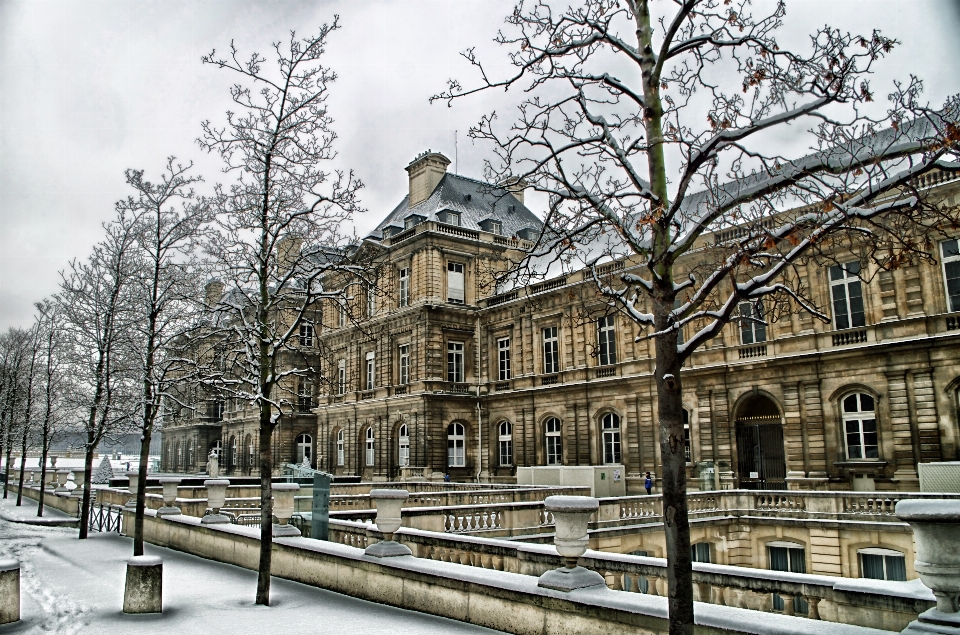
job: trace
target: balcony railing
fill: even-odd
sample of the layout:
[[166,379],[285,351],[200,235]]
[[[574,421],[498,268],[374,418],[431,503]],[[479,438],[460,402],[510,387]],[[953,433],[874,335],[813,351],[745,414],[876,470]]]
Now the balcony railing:
[[406,385],[399,385],[401,386],[396,386],[394,389],[394,394],[397,395],[407,395],[408,393],[408,386]]
[[511,384],[508,380],[503,382],[497,382],[494,387],[494,391],[507,391],[511,389]]
[[374,398],[375,391],[373,390],[367,390],[369,391],[364,391],[360,393],[360,398],[361,400],[365,400]]
[[747,346],[741,347],[738,351],[739,359],[747,359],[763,357],[767,356],[767,348],[766,344],[758,344],[760,345]]
[[470,384],[460,383],[448,383],[448,392],[456,394],[470,394],[472,393]]
[[960,330],[960,316],[948,316],[946,319],[946,330],[950,331],[953,330]]
[[834,333],[832,337],[832,342],[834,346],[850,345],[851,344],[863,343],[867,341],[867,332],[864,328],[859,330],[851,330]]
[[616,375],[616,366],[609,366],[607,367],[601,367],[596,369],[596,378],[602,378],[611,377]]
[[550,385],[554,385],[559,383],[559,375],[555,374],[553,375],[549,375],[541,377],[541,385],[545,386]]

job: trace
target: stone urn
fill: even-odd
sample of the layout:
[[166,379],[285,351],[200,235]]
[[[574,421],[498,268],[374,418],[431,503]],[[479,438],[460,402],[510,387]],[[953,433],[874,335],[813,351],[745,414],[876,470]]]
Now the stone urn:
[[301,531],[288,523],[295,510],[295,497],[301,487],[296,483],[275,483],[271,485],[273,492],[273,514],[280,522],[272,525],[272,536],[277,537],[301,537]]
[[903,500],[896,504],[896,516],[909,523],[913,531],[916,549],[915,567],[923,584],[932,590],[937,601],[937,607],[924,612],[902,632],[907,633],[919,633],[956,632],[939,628],[960,629],[960,547],[960,500]]
[[376,527],[383,535],[384,539],[367,547],[364,554],[379,557],[389,557],[407,555],[412,555],[411,550],[406,546],[394,541],[394,534],[402,526],[401,509],[403,504],[409,497],[408,490],[392,489],[372,489],[369,495],[376,507]]
[[204,481],[204,485],[207,490],[208,505],[211,509],[212,513],[205,515],[200,522],[203,524],[211,524],[230,523],[230,517],[220,513],[220,509],[224,506],[225,502],[226,489],[230,482],[228,479],[208,479]]
[[178,487],[181,480],[179,477],[164,477],[159,479],[163,489],[163,496],[164,506],[158,509],[156,513],[158,517],[169,515],[178,515],[182,513],[180,508],[175,505],[178,492]]
[[139,470],[130,470],[125,473],[129,481],[128,486],[128,490],[132,497],[125,503],[125,507],[130,508],[136,508],[136,499],[138,491],[139,481]]
[[50,462],[50,466],[52,469],[56,469],[56,465],[58,458],[59,457],[55,455],[51,455],[49,458]]
[[590,515],[598,511],[599,502],[596,498],[580,496],[549,496],[544,502],[545,510],[553,514],[555,521],[555,544],[558,554],[565,560],[566,566],[547,572],[540,576],[538,586],[561,591],[570,591],[575,589],[605,585],[605,579],[598,573],[579,566],[577,562],[586,550],[589,542],[588,533],[588,524]]
[[70,489],[66,487],[68,477],[71,472],[67,469],[59,469],[56,473],[57,486],[54,492],[59,495],[69,495]]
[[45,477],[46,481],[44,489],[49,490],[55,490],[57,485],[56,482],[56,468],[52,466],[46,469]]

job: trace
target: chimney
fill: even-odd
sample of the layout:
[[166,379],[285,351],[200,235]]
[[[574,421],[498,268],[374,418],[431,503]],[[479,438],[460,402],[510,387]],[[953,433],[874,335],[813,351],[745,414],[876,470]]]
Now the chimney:
[[207,308],[213,308],[219,303],[223,295],[224,289],[224,284],[218,280],[210,280],[205,286],[205,299]]
[[524,204],[524,193],[528,184],[525,180],[515,176],[509,177],[500,182],[499,186],[505,189],[509,192],[522,204]]
[[418,156],[405,168],[409,176],[409,191],[408,208],[411,208],[428,198],[446,173],[446,168],[452,162],[442,154],[428,150]]

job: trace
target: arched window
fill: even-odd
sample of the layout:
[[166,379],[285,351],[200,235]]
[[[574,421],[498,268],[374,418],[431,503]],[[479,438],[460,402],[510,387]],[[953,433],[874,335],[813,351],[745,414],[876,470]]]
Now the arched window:
[[410,441],[407,424],[401,424],[398,431],[398,462],[399,466],[404,467],[409,466]]
[[375,463],[375,441],[374,432],[372,427],[368,427],[365,434],[365,466],[373,466]]
[[604,464],[617,464],[621,463],[621,448],[620,425],[620,418],[615,414],[609,413],[603,416],[602,421],[603,459]]
[[183,448],[182,444],[179,440],[176,445],[176,468],[179,470],[183,468]]
[[463,424],[458,423],[453,423],[448,426],[447,435],[448,433],[448,467],[461,467],[465,466],[465,436]]
[[221,440],[217,440],[211,443],[210,450],[217,456],[218,460],[221,458],[222,454],[223,445]]
[[238,445],[236,436],[231,436],[230,443],[230,449],[229,464],[231,467],[235,467],[237,463],[238,449]]
[[546,455],[546,465],[562,465],[562,460],[561,421],[555,417],[551,417],[545,421]]
[[842,402],[842,415],[848,459],[879,459],[878,440],[874,400],[869,394],[856,393],[845,397]]
[[297,463],[301,464],[305,462],[308,464],[312,464],[312,436],[308,434],[301,434],[296,437],[296,451]]
[[192,467],[195,463],[194,450],[194,446],[193,442],[188,440],[187,445],[187,449],[186,453],[187,457],[187,466]]
[[254,449],[254,445],[252,440],[252,436],[248,434],[245,438],[245,445],[247,453],[246,466],[249,470],[253,467],[255,459]]
[[336,442],[337,466],[344,466],[345,462],[344,431],[341,429],[337,431]]
[[707,542],[700,542],[691,545],[691,562],[707,563],[711,563],[711,545]]
[[513,452],[512,425],[507,421],[502,421],[498,426],[499,466],[509,466],[513,464]]

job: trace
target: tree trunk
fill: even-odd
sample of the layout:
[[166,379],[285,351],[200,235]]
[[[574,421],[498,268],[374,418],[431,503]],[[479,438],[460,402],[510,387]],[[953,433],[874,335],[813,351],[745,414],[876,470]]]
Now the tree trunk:
[[685,439],[682,416],[682,396],[679,359],[677,353],[677,331],[656,338],[656,352],[658,411],[662,464],[662,501],[668,568],[669,635],[692,635],[694,628],[694,609],[692,591],[692,571],[686,491],[686,480]]
[[28,444],[29,422],[29,416],[24,425],[21,448],[21,460],[17,499],[16,503],[17,507],[22,505],[22,493],[24,481],[24,476],[26,457]]
[[256,599],[256,604],[269,606],[270,600],[270,586],[272,559],[272,448],[272,424],[270,418],[270,404],[261,401],[260,408],[259,440],[261,495],[261,532],[260,553]]
[[48,451],[48,441],[45,433],[43,441],[40,460],[41,474],[41,484],[39,496],[37,516],[42,518],[45,495],[45,489],[46,463]]
[[[82,499],[79,532],[78,539],[86,539],[88,535],[88,527],[90,514],[92,475],[93,454],[95,447],[95,439],[93,434],[88,432],[88,438],[85,450],[85,468],[83,498]],[[91,420],[95,415],[95,410],[91,409]]]
[[[13,442],[12,437],[12,433],[8,432],[7,439],[6,449],[7,483],[4,488],[3,497],[4,499],[8,498],[9,484],[10,470],[12,458],[12,446]],[[12,417],[9,426],[10,424],[12,431]]]
[[136,500],[136,509],[134,533],[134,556],[138,556],[143,555],[143,549],[144,541],[143,537],[144,517],[146,493],[146,483],[148,468],[149,454],[152,432],[151,428],[147,428],[142,431],[141,450],[138,472],[139,472],[139,485]]

